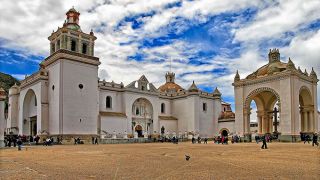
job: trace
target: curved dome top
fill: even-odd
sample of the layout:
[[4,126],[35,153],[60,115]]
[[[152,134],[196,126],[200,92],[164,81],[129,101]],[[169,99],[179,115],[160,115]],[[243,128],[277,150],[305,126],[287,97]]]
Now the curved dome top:
[[275,62],[269,63],[259,68],[258,70],[251,74],[246,77],[246,79],[250,79],[267,75],[270,75],[279,72],[281,72],[287,69],[287,67],[288,63],[285,63],[279,61]]
[[168,92],[173,90],[173,91],[177,92],[181,90],[183,90],[183,88],[179,85],[173,82],[166,82],[166,83],[162,85],[157,89],[161,92]]

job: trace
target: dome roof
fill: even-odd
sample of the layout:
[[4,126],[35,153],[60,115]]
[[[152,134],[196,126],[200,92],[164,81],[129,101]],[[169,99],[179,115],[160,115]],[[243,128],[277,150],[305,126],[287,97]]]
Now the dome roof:
[[259,68],[258,70],[251,74],[246,77],[246,79],[252,79],[254,78],[273,74],[277,72],[281,72],[287,69],[287,67],[288,63],[285,63],[279,61],[275,62],[269,63]]
[[173,82],[166,82],[166,83],[162,85],[157,89],[161,92],[167,92],[173,90],[177,92],[180,90],[183,90],[183,88],[177,84]]

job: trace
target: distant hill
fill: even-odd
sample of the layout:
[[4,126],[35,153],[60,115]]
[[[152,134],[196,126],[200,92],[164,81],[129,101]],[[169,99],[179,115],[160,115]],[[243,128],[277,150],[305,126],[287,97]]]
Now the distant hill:
[[[11,75],[0,72],[0,87],[4,88],[4,91],[5,89],[7,95],[8,95],[9,88],[15,84],[16,82],[19,86],[20,82],[18,80],[11,76]],[[8,98],[7,96],[6,102],[6,110],[7,108]]]

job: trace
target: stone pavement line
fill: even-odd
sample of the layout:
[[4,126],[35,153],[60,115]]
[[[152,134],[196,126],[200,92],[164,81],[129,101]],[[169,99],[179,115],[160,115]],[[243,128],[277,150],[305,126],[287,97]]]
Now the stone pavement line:
[[119,168],[119,165],[118,165],[113,179],[115,180],[116,179]]

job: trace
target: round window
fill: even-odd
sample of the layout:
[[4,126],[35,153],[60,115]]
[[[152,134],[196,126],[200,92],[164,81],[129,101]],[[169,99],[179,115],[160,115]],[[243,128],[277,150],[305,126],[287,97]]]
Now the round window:
[[83,89],[83,84],[79,84],[79,88],[82,89]]

